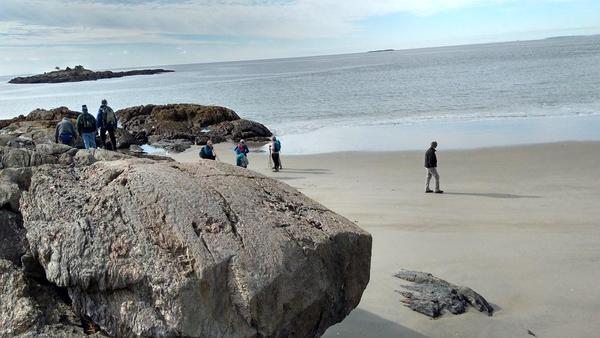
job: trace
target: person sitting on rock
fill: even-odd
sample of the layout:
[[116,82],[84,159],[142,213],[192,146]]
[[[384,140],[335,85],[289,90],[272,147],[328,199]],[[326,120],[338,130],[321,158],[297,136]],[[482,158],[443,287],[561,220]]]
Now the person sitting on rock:
[[77,135],[74,127],[71,121],[68,117],[64,117],[57,125],[55,131],[55,143],[61,143],[66,145],[73,146]]
[[113,150],[116,151],[116,144],[115,131],[118,125],[118,121],[115,113],[111,107],[107,105],[107,100],[103,99],[96,118],[97,122],[97,127],[100,131],[101,146],[106,149],[106,133],[108,131],[111,142],[111,146],[109,150]]
[[76,122],[77,131],[83,140],[85,149],[92,149],[96,148],[96,142],[97,122],[93,115],[89,114],[87,106],[83,104],[82,109],[82,114],[79,115]]
[[280,158],[281,143],[280,142],[274,135],[271,139],[272,140],[270,145],[269,146],[270,151],[274,166],[272,168],[275,173],[281,169],[282,169]]
[[211,140],[208,140],[205,146],[202,147],[200,152],[199,155],[202,159],[216,160],[216,153],[215,153],[213,144]]

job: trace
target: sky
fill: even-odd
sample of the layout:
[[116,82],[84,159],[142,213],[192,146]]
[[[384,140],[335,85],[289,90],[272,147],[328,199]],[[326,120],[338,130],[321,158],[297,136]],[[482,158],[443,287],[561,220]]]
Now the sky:
[[348,53],[390,48],[399,49],[490,42],[538,39],[552,36],[600,34],[600,1],[594,0],[287,0],[0,0],[0,75],[15,75],[37,73],[60,67],[82,65],[91,69],[104,69],[316,55]]

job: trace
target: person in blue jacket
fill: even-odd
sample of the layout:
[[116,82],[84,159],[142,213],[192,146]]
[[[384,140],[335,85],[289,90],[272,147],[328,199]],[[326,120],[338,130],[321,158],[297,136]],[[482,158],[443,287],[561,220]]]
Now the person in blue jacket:
[[216,153],[215,153],[213,145],[212,140],[208,140],[205,146],[202,147],[200,152],[199,155],[202,159],[216,160]]
[[281,144],[280,140],[274,136],[271,138],[271,142],[269,146],[270,151],[273,162],[274,165],[272,169],[276,172],[282,169],[280,157]]

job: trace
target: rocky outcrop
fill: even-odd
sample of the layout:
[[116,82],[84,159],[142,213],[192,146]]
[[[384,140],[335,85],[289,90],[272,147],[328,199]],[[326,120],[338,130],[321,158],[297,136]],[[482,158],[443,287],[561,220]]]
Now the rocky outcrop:
[[72,69],[68,68],[64,70],[59,70],[37,75],[25,77],[17,77],[10,80],[9,83],[14,84],[27,84],[50,83],[76,82],[87,81],[93,81],[101,79],[115,78],[139,75],[151,75],[170,72],[174,72],[173,70],[155,69],[135,70],[118,72],[106,71],[92,71],[79,66]]
[[401,286],[408,291],[397,291],[406,298],[402,302],[408,307],[415,311],[426,315],[433,318],[438,318],[447,311],[453,314],[460,314],[465,313],[470,306],[475,308],[480,311],[492,316],[494,309],[481,295],[467,287],[455,285],[434,276],[428,273],[404,270],[394,276],[414,284]]
[[172,104],[168,105],[150,105],[127,108],[116,112],[124,129],[139,140],[144,140],[153,145],[160,146],[176,151],[181,151],[193,144],[205,144],[209,138],[216,143],[226,141],[238,141],[242,138],[251,141],[267,141],[272,134],[265,126],[257,122],[242,119],[231,109],[215,106],[206,106],[191,104]]
[[[125,151],[133,145],[141,145],[148,144],[174,152],[181,152],[195,144],[204,145],[210,138],[215,143],[230,141],[236,142],[243,138],[249,141],[266,142],[272,134],[265,126],[257,122],[242,119],[233,111],[224,107],[195,105],[191,104],[175,104],[159,106],[150,105],[127,108],[117,112],[122,128],[117,128],[115,134],[117,142],[117,148]],[[61,107],[50,110],[36,109],[27,115],[5,120],[0,120],[0,146],[18,147],[32,149],[35,144],[54,143],[54,134],[56,125],[64,117],[69,117],[74,124],[80,113],[70,110],[66,107]],[[79,138],[75,147],[83,148],[82,140]]]
[[[51,110],[37,109],[31,112],[26,116],[22,115],[12,119],[4,120],[0,120],[0,146],[31,148],[36,144],[47,144],[54,143],[54,138],[55,128],[59,121],[64,117],[70,118],[74,125],[80,112],[72,111],[65,107],[60,107]],[[117,141],[117,149],[127,149],[133,144],[145,144],[140,142],[132,135],[121,128],[117,128],[115,133]],[[83,147],[82,140],[78,138],[78,142],[75,146],[81,148]]]

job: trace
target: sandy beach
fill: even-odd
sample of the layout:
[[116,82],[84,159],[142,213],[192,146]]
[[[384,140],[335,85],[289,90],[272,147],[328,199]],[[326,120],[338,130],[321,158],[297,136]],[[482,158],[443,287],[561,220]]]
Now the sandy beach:
[[[539,337],[595,337],[600,331],[600,201],[598,193],[600,189],[600,142],[572,142],[467,150],[445,150],[441,142],[438,155],[443,195],[424,194],[423,152],[339,153],[282,157],[283,171],[274,173],[267,169],[266,153],[250,152],[250,169],[281,180],[361,226],[373,235],[373,247],[371,279],[358,308],[343,322],[329,329],[324,337],[528,337],[528,329]],[[435,321],[404,307],[397,291],[403,282],[392,276],[402,268],[428,272],[455,284],[469,286],[484,296],[496,309],[494,316],[489,317],[474,310],[459,316],[447,315]],[[218,145],[220,161],[235,163],[231,145]],[[198,147],[172,157],[181,162],[198,161]]]

